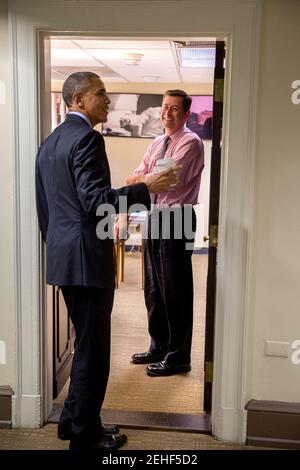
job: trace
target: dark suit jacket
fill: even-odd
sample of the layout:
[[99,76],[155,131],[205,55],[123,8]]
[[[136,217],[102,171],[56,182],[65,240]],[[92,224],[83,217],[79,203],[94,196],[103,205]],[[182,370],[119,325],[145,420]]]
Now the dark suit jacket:
[[114,288],[113,240],[109,238],[103,240],[98,238],[96,232],[96,227],[101,218],[95,215],[99,205],[110,203],[118,214],[119,196],[127,196],[128,207],[133,204],[140,203],[150,208],[150,197],[146,184],[138,184],[116,190],[111,188],[110,171],[102,135],[97,131],[91,128],[86,121],[79,116],[70,114],[66,121],[56,128],[40,147],[36,162],[36,200],[39,223],[43,238],[46,242],[46,280],[48,284],[63,286],[67,285],[90,286],[105,288]]

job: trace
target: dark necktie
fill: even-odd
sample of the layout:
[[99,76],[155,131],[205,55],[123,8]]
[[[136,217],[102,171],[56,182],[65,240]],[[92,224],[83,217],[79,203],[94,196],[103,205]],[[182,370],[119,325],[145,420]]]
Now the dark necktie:
[[158,158],[161,159],[163,159],[165,156],[166,151],[171,138],[169,137],[171,136],[166,136],[164,139],[163,144],[161,150],[161,151]]
[[[163,141],[163,144],[159,155],[157,159],[163,159],[165,158],[165,154],[169,143],[171,139],[170,136],[166,136]],[[156,204],[157,202],[157,200],[158,194],[155,194],[152,199],[153,203]]]

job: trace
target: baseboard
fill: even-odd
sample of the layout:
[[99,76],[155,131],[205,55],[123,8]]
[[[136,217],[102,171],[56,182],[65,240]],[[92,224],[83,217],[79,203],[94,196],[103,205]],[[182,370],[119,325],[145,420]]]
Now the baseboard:
[[300,403],[294,403],[274,401],[250,400],[246,406],[247,412],[247,437],[246,444],[256,446],[277,448],[294,449],[300,449]]
[[0,388],[0,428],[11,428],[12,426],[12,396],[14,392],[13,391],[10,386],[6,385],[1,385]]

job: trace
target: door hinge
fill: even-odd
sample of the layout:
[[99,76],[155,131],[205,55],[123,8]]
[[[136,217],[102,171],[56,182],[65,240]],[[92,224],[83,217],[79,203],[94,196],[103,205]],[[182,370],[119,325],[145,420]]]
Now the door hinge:
[[209,243],[210,246],[217,248],[218,244],[218,225],[210,225]]
[[223,78],[221,79],[215,79],[214,90],[214,98],[215,102],[223,102],[224,88],[224,80]]
[[213,362],[207,361],[205,363],[205,382],[212,383],[213,379]]

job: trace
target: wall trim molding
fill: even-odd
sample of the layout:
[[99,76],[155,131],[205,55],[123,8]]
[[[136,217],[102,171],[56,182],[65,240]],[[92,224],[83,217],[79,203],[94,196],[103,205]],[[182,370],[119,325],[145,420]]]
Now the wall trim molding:
[[[222,154],[219,239],[216,310],[215,351],[212,422],[213,432],[218,439],[229,442],[244,442],[246,436],[244,410],[248,393],[249,358],[247,351],[249,311],[249,264],[252,230],[255,149],[255,127],[258,54],[261,0],[199,0],[142,2],[128,1],[71,1],[61,0],[55,3],[43,0],[25,2],[18,0],[9,3],[10,12],[12,81],[15,85],[12,126],[16,125],[13,146],[13,151],[16,185],[14,193],[16,232],[15,251],[16,267],[15,280],[18,302],[16,307],[17,325],[17,353],[16,374],[19,378],[17,382],[16,399],[20,401],[19,412],[15,415],[14,426],[41,425],[45,418],[41,411],[38,424],[37,412],[30,416],[23,406],[23,397],[43,397],[49,380],[41,359],[46,342],[46,327],[42,327],[43,335],[40,341],[40,332],[43,315],[40,297],[40,243],[35,209],[34,176],[35,157],[39,142],[39,89],[37,31],[55,32],[74,34],[84,32],[102,37],[127,38],[147,37],[152,38],[183,38],[215,36],[227,42],[227,67],[225,83],[224,120],[224,134]],[[41,398],[40,405],[44,410],[48,408],[46,398]]]
[[0,385],[0,428],[11,428],[12,424],[12,397],[14,392],[13,391],[9,385]]
[[246,407],[248,412],[247,417],[247,433],[246,442],[250,445],[276,448],[295,449],[300,449],[300,403],[295,403],[275,401],[255,400],[254,399],[249,401]]
[[39,428],[42,425],[41,416],[43,410],[42,405],[42,400],[40,395],[22,395],[20,396],[13,396],[12,403],[12,417],[13,427]]

